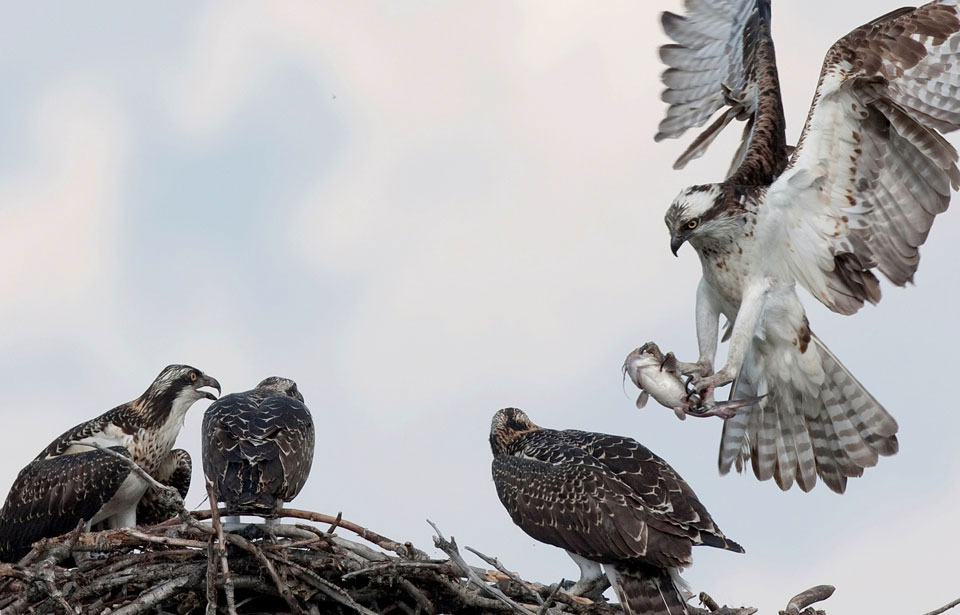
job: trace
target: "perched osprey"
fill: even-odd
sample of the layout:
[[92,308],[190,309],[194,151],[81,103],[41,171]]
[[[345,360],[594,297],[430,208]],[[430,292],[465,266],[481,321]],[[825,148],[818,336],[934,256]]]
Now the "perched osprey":
[[692,546],[701,544],[743,553],[741,546],[725,537],[691,489],[666,462],[631,438],[573,430],[558,431],[537,426],[518,408],[506,408],[494,414],[489,438],[493,454],[492,473],[498,496],[515,523],[534,539],[565,549],[582,570],[578,588],[606,572],[627,615],[677,615],[687,613],[678,569],[692,564]]
[[313,459],[315,432],[311,415],[295,382],[287,378],[269,377],[260,382],[254,390],[226,395],[210,406],[205,413],[202,428],[202,457],[204,474],[214,485],[219,501],[225,504],[229,515],[252,514],[269,517],[299,494],[308,477]]
[[220,389],[219,383],[195,368],[183,365],[172,365],[165,368],[145,392],[134,401],[118,406],[94,419],[78,425],[58,437],[19,473],[0,512],[0,561],[15,561],[28,552],[32,543],[42,538],[56,536],[73,529],[82,519],[88,528],[101,522],[109,528],[136,526],[137,506],[148,485],[121,459],[90,446],[92,442],[110,448],[131,458],[153,476],[162,476],[160,470],[170,463],[171,450],[189,408],[200,398],[217,399],[202,387]]
[[[681,364],[682,372],[695,375],[694,386],[706,394],[733,381],[731,399],[763,398],[724,423],[719,458],[721,474],[750,461],[759,480],[774,478],[782,490],[796,482],[805,492],[814,486],[818,474],[831,490],[843,493],[847,481],[898,450],[897,423],[812,332],[794,285],[798,282],[835,313],[853,314],[867,301],[875,304],[881,296],[875,268],[898,286],[911,280],[919,262],[918,248],[925,240],[935,217],[948,207],[951,191],[960,185],[956,150],[940,135],[960,127],[960,19],[956,0],[944,0],[892,12],[858,28],[834,44],[827,53],[809,114],[796,148],[788,148],[770,25],[770,0],[707,0],[687,3],[688,15],[663,14],[663,28],[676,43],[660,48],[665,63],[663,100],[671,104],[656,139],[679,136],[726,106],[725,112],[677,161],[678,166],[699,155],[722,128],[734,118],[747,120],[744,137],[727,179],[720,183],[688,187],[674,201],[665,215],[674,254],[688,241],[700,256],[703,274],[697,293],[698,363]],[[733,324],[727,364],[713,373],[720,313]]]

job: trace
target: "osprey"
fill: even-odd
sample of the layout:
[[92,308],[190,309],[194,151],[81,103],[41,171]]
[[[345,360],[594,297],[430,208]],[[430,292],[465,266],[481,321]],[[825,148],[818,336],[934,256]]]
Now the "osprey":
[[492,474],[498,495],[514,522],[533,539],[565,549],[581,569],[581,578],[574,591],[606,573],[627,615],[677,615],[687,613],[678,569],[691,565],[693,545],[706,545],[742,553],[743,547],[725,537],[687,483],[662,459],[631,438],[573,430],[558,431],[537,426],[518,408],[505,408],[493,415],[489,441],[493,452]]
[[260,382],[253,390],[223,396],[206,410],[202,426],[202,457],[204,474],[213,484],[219,500],[225,504],[229,515],[254,514],[271,518],[287,502],[295,498],[304,486],[312,466],[315,432],[311,415],[294,380],[278,377],[269,377]]
[[153,476],[162,476],[161,469],[168,466],[173,444],[182,426],[187,410],[200,398],[216,399],[205,387],[221,388],[216,380],[189,366],[172,365],[165,368],[141,396],[67,431],[56,439],[19,473],[0,512],[0,561],[15,561],[28,552],[32,543],[42,538],[56,536],[73,529],[82,519],[87,530],[102,522],[107,528],[132,527],[137,524],[137,506],[148,486],[124,460],[90,446],[96,444],[114,450],[133,460]]
[[[919,262],[918,247],[924,242],[936,215],[947,209],[952,189],[960,185],[956,150],[940,135],[960,127],[960,19],[956,0],[943,0],[892,12],[858,28],[834,44],[827,53],[806,123],[795,149],[788,147],[770,26],[769,0],[707,0],[687,3],[688,15],[663,14],[663,29],[677,43],[661,47],[661,59],[671,67],[664,72],[664,100],[670,105],[656,138],[676,137],[728,107],[676,162],[678,167],[701,154],[720,130],[734,118],[746,120],[744,136],[727,178],[722,182],[683,189],[665,214],[673,253],[688,241],[700,256],[703,274],[697,293],[698,362],[681,364],[682,373],[695,375],[693,386],[705,394],[732,382],[731,399],[762,398],[724,423],[718,464],[722,475],[749,462],[760,481],[774,478],[783,491],[795,483],[808,492],[820,477],[832,491],[843,493],[847,481],[898,450],[897,423],[812,332],[794,285],[799,283],[831,310],[848,315],[881,296],[875,269],[899,286],[911,280]],[[713,373],[720,313],[733,323],[727,363]]]

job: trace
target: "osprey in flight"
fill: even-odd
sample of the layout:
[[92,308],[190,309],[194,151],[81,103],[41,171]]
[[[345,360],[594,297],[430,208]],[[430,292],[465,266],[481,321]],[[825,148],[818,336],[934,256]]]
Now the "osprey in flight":
[[489,438],[493,454],[492,473],[498,496],[515,523],[534,539],[565,549],[580,568],[582,576],[576,587],[583,587],[606,572],[627,615],[678,615],[687,613],[678,569],[691,565],[692,546],[702,544],[742,553],[741,546],[725,537],[692,490],[666,462],[631,438],[573,430],[558,431],[537,426],[518,408],[506,408],[494,414]]
[[252,514],[269,517],[299,494],[308,477],[313,459],[315,432],[311,415],[294,380],[278,377],[269,377],[260,382],[254,390],[222,396],[205,411],[202,429],[202,457],[204,474],[213,484],[219,500],[225,504],[229,515]]
[[[814,486],[818,474],[831,490],[843,493],[847,481],[898,450],[896,422],[812,332],[794,286],[799,283],[834,312],[853,315],[866,301],[877,303],[881,296],[875,268],[898,286],[911,280],[919,262],[918,248],[960,184],[956,151],[941,135],[960,126],[960,23],[957,0],[944,0],[892,12],[858,28],[834,44],[827,53],[807,120],[795,149],[788,147],[770,27],[770,0],[707,0],[687,3],[688,15],[663,14],[663,28],[676,43],[660,48],[665,63],[663,99],[670,105],[656,138],[676,137],[727,108],[677,161],[677,167],[700,155],[720,130],[735,118],[746,121],[744,137],[725,181],[683,189],[665,214],[674,253],[688,241],[700,256],[703,274],[697,293],[698,362],[681,365],[682,372],[695,375],[694,386],[706,394],[733,381],[731,399],[761,398],[758,404],[725,421],[719,455],[721,474],[750,462],[759,480],[773,479],[786,491],[795,481],[805,492]],[[720,313],[733,323],[727,364],[713,373]]]
[[122,459],[91,446],[95,444],[114,450],[133,460],[153,476],[164,480],[164,469],[177,465],[183,451],[171,451],[188,409],[200,398],[216,399],[205,387],[221,388],[216,380],[187,365],[167,366],[142,395],[66,432],[56,439],[19,473],[0,512],[0,561],[16,561],[28,552],[32,543],[42,538],[56,536],[74,529],[82,519],[87,529],[102,522],[109,528],[136,526],[138,505],[147,488],[146,483]]

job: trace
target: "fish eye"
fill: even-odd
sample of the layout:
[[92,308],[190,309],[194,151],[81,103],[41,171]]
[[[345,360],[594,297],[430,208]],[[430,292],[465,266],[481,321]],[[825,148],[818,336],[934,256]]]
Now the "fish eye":
[[687,221],[686,227],[691,230],[695,229],[698,225],[699,221],[698,219],[693,219],[688,222]]

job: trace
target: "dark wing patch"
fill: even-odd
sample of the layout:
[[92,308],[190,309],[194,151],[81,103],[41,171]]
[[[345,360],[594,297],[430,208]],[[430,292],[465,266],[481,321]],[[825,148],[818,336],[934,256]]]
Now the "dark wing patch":
[[278,501],[288,502],[297,495],[305,484],[312,463],[315,437],[312,419],[307,407],[298,399],[264,390],[226,395],[210,406],[205,414],[203,424],[203,459],[204,473],[214,484],[220,499],[231,509],[268,514],[276,508]]
[[[163,485],[174,487],[182,498],[186,497],[191,482],[192,468],[192,460],[188,452],[182,449],[173,449],[161,463],[158,470],[151,476]],[[150,486],[147,490],[137,506],[137,525],[154,525],[174,517],[179,513],[179,509],[165,504],[161,501],[156,490]]]
[[102,431],[110,424],[116,425],[129,434],[133,434],[136,430],[133,421],[135,414],[130,402],[116,407],[91,420],[81,423],[66,431],[54,440],[36,456],[35,460],[61,455],[76,441],[91,437]]
[[[492,469],[498,496],[516,524],[528,534],[537,540],[560,547],[597,562],[641,561],[655,566],[685,566],[690,564],[692,541],[685,537],[663,532],[650,523],[651,513],[630,487],[600,465],[588,454],[555,438],[539,438],[524,450],[525,457],[499,455],[494,458]],[[539,435],[550,430],[543,430],[533,435]]]
[[[17,561],[29,551],[32,543],[43,538],[57,536],[73,530],[81,520],[89,521],[116,492],[130,471],[130,466],[121,459],[100,450],[92,450],[86,452],[33,461],[19,473],[0,512],[0,560],[7,562]],[[115,451],[129,457],[124,447],[110,447]]]
[[628,485],[647,508],[650,514],[649,522],[664,533],[688,538],[695,544],[703,544],[738,552],[744,552],[740,545],[724,536],[692,489],[667,462],[632,438],[574,430],[567,430],[557,433],[568,442],[577,446],[593,457],[621,481]]
[[674,168],[682,168],[688,161],[700,157],[720,132],[734,119],[747,121],[741,145],[731,164],[730,182],[743,185],[767,185],[783,170],[788,156],[785,135],[785,126],[773,44],[770,35],[770,0],[703,0],[687,4],[687,15],[681,16],[666,11],[662,18],[663,31],[676,42],[660,48],[661,59],[669,68],[661,75],[666,88],[661,97],[669,106],[655,139],[680,137],[688,128],[701,126],[718,110],[727,107],[726,111],[694,141],[675,163]]

